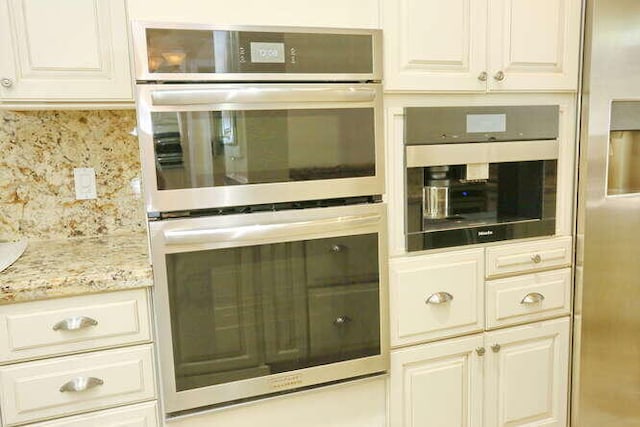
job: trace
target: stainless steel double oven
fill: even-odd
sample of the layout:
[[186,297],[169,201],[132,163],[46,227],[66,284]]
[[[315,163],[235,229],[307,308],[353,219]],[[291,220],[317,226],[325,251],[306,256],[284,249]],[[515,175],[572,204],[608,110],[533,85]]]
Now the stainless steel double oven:
[[134,23],[134,45],[136,61],[138,127],[155,284],[154,297],[164,411],[169,414],[383,372],[388,367],[387,317],[386,208],[380,199],[384,189],[381,95],[381,34],[374,30],[312,29],[267,27],[234,28]]

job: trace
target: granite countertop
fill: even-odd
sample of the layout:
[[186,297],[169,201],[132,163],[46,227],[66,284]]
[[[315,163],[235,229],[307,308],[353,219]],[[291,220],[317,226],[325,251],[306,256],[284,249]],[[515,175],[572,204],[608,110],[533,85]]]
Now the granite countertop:
[[0,304],[5,304],[29,301],[151,286],[152,282],[152,274],[148,256],[147,236],[141,232],[132,234],[85,238],[35,241],[30,241],[24,254],[12,265],[0,273]]

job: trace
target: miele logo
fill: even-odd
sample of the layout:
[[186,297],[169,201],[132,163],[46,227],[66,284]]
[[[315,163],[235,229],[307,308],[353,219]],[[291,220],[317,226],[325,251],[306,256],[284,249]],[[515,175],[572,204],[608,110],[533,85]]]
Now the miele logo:
[[485,230],[487,231],[479,231],[478,234],[479,237],[490,236],[494,234],[494,232],[490,230]]
[[271,389],[276,390],[280,390],[287,389],[298,386],[302,385],[302,379],[300,374],[295,374],[293,375],[289,375],[277,378],[271,380],[269,386],[270,384]]

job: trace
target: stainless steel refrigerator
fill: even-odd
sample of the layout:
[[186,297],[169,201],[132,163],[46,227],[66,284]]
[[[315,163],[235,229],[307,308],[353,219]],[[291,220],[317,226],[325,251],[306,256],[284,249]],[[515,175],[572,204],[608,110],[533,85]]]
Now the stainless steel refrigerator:
[[623,427],[640,426],[640,0],[586,0],[585,48],[582,99],[577,245],[572,423],[573,427]]

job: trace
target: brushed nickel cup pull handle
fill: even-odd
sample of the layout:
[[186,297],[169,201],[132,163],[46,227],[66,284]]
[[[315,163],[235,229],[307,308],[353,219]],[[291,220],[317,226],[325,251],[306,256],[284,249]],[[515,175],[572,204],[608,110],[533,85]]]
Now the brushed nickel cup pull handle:
[[475,350],[478,356],[484,356],[486,352],[486,349],[483,347],[478,347],[480,348],[476,348],[476,350]]
[[488,73],[486,71],[482,71],[478,76],[478,80],[484,82],[486,81],[488,77]]
[[497,81],[503,81],[505,79],[505,75],[503,71],[499,71],[494,75],[494,79]]
[[501,348],[500,344],[497,344],[497,343],[493,345],[492,344],[491,348],[494,353],[495,353],[499,352]]
[[13,80],[9,78],[3,78],[1,79],[0,80],[0,85],[3,87],[8,88],[12,87],[13,83]]
[[61,386],[59,390],[61,392],[82,392],[96,387],[104,384],[104,381],[102,379],[94,377],[78,377],[69,381]]
[[426,300],[426,304],[442,304],[447,303],[453,300],[455,298],[450,293],[446,292],[438,292],[429,296]]
[[533,292],[528,294],[522,299],[520,303],[524,305],[531,305],[540,303],[546,298],[542,294],[537,292]]
[[64,331],[73,331],[83,329],[92,326],[98,325],[98,321],[89,317],[83,316],[77,316],[62,320],[55,324],[52,329],[55,331],[61,330]]
[[539,264],[542,260],[541,256],[538,254],[536,254],[531,256],[531,260],[536,264]]

